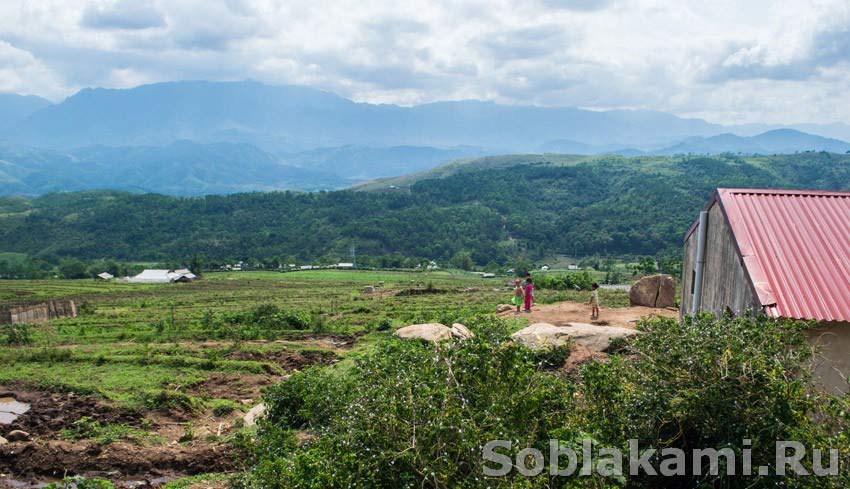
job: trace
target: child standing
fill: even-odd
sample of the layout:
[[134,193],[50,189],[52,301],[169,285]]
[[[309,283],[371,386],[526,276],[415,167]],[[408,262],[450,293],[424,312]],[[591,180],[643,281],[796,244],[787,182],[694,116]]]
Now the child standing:
[[522,306],[524,302],[524,298],[525,294],[520,279],[516,279],[515,284],[514,295],[512,299],[512,304],[516,305],[516,313],[519,313]]
[[525,312],[530,313],[531,311],[531,307],[533,303],[533,291],[532,278],[528,277],[525,284],[524,299]]
[[591,306],[591,319],[597,319],[599,315],[599,285],[596,283],[592,283],[591,288],[590,299],[588,304]]

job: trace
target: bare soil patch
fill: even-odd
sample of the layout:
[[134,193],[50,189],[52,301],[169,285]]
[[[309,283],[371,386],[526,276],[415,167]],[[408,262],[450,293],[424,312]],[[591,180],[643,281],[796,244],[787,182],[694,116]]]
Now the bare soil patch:
[[18,480],[46,478],[61,478],[67,475],[83,474],[88,477],[100,477],[116,480],[127,480],[134,479],[149,482],[139,487],[156,486],[150,482],[160,477],[161,482],[179,476],[213,472],[231,471],[236,468],[232,456],[233,449],[223,444],[174,445],[146,447],[120,442],[104,445],[91,441],[76,441],[50,440],[13,443],[8,444],[0,453],[0,468],[5,472],[12,472]]
[[590,307],[586,304],[568,301],[554,304],[540,305],[533,306],[530,313],[510,311],[498,314],[502,317],[527,317],[531,323],[548,323],[558,326],[564,326],[571,322],[577,322],[594,324],[602,326],[613,326],[634,329],[639,319],[656,316],[678,318],[678,310],[664,308],[664,309],[635,306],[624,308],[601,308],[599,318],[592,320],[590,316]]
[[332,352],[326,351],[303,351],[273,350],[235,350],[226,354],[224,357],[230,360],[239,360],[258,361],[278,364],[287,371],[300,369],[306,366],[317,364],[328,364],[336,362],[338,359],[337,355]]
[[70,426],[84,416],[103,424],[110,423],[123,423],[138,427],[142,419],[142,415],[137,411],[114,407],[97,398],[89,396],[80,396],[73,393],[49,393],[36,391],[16,386],[0,386],[0,397],[13,397],[18,401],[30,404],[30,410],[20,416],[9,425],[0,425],[0,436],[4,435],[13,430],[21,430],[38,437],[48,437],[55,436],[62,429]]

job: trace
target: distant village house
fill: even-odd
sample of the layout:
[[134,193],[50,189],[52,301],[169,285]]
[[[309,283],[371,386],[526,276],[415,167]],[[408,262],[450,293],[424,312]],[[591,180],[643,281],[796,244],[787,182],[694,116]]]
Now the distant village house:
[[172,270],[158,269],[146,269],[136,276],[130,277],[125,280],[127,283],[138,284],[159,284],[179,282],[190,282],[196,280],[197,276],[187,269]]

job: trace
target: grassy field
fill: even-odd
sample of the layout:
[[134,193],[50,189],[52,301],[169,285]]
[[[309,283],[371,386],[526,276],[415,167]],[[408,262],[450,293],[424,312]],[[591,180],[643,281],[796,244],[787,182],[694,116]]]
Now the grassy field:
[[[0,326],[0,384],[5,390],[36,398],[48,392],[96,399],[92,405],[68,416],[67,423],[39,435],[51,443],[62,443],[60,433],[77,432],[75,443],[103,443],[104,432],[122,442],[161,445],[164,449],[174,442],[187,450],[204,450],[215,444],[236,445],[244,438],[241,417],[260,397],[264,389],[292,371],[311,365],[343,361],[403,325],[494,312],[495,305],[509,301],[508,278],[484,279],[477,275],[440,272],[416,273],[324,270],[289,273],[263,272],[209,273],[203,280],[184,284],[134,285],[84,280],[0,281],[0,307],[53,299],[75,300],[80,316],[32,325]],[[131,410],[137,422],[129,424],[107,416],[95,429],[78,430],[73,423],[80,417],[96,419],[105,411]],[[537,291],[539,304],[569,299],[586,300],[584,292]],[[625,293],[605,291],[607,305],[627,305]],[[374,293],[364,293],[365,287],[374,287]]]

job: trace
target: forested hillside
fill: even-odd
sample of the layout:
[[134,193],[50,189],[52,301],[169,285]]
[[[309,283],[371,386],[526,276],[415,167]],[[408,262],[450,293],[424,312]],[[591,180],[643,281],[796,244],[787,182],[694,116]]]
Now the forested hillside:
[[553,253],[626,255],[679,254],[682,236],[716,187],[764,187],[850,189],[850,155],[807,153],[766,157],[625,157],[551,158],[546,162],[535,156],[491,160],[492,166],[476,161],[408,180],[409,187],[388,187],[372,192],[343,191],[311,193],[279,192],[184,198],[102,191],[52,194],[35,199],[0,198],[0,251],[42,256],[139,260],[180,259],[198,252],[210,260],[276,257],[331,261],[346,257],[349,246],[356,243],[360,256],[398,255],[445,260],[468,251],[477,264],[506,263],[523,253],[531,257]]

